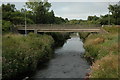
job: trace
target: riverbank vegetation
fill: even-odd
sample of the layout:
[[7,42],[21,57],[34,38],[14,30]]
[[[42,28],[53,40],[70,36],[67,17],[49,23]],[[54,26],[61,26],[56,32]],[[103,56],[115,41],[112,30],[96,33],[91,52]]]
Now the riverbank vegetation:
[[[30,73],[36,69],[38,64],[45,61],[50,59],[52,56],[52,48],[54,44],[58,45],[58,43],[61,43],[65,41],[69,34],[63,33],[47,33],[36,35],[38,34],[30,34],[26,36],[21,35],[17,34],[6,34],[10,32],[14,32],[15,25],[25,25],[25,15],[26,17],[27,26],[29,24],[79,24],[86,25],[93,24],[108,25],[108,19],[110,15],[110,24],[113,25],[119,25],[120,19],[120,11],[119,7],[120,5],[110,5],[109,7],[109,11],[113,14],[107,14],[103,16],[98,17],[96,16],[88,16],[88,20],[68,20],[66,17],[65,19],[61,17],[56,17],[53,10],[50,10],[51,5],[49,2],[45,2],[39,1],[41,2],[28,2],[25,4],[26,8],[27,9],[23,8],[21,10],[17,10],[15,6],[15,4],[9,4],[11,3],[1,5],[0,8],[2,7],[2,28],[3,36],[3,40],[2,51],[3,49],[2,56],[2,61],[3,79],[8,80],[15,78],[19,78],[22,75]],[[118,43],[117,28],[115,27],[103,27],[105,30],[109,32],[109,34],[93,34],[88,36],[89,33],[80,33],[80,34],[85,42],[85,47],[87,51],[85,55],[83,56],[85,57],[92,62],[93,62],[92,71],[90,74],[90,78],[95,78],[108,77],[109,72],[112,78],[113,77],[118,77],[114,75],[116,75],[118,70],[117,69],[116,58],[118,54],[117,52],[118,48],[117,41]],[[109,62],[114,62],[111,64],[107,63]],[[101,67],[97,67],[95,66],[100,66]],[[111,66],[111,69],[110,67],[106,66]]]
[[3,80],[12,79],[16,78],[18,80],[20,78],[21,74],[22,76],[27,74],[31,73],[31,72],[36,70],[38,64],[49,60],[49,58],[50,60],[53,54],[52,50],[52,46],[54,43],[54,41],[52,37],[47,35],[40,35],[32,34],[32,33],[27,36],[12,34],[8,34],[3,36],[3,44],[2,59],[3,59],[2,66],[2,74]]
[[91,70],[90,75],[89,77],[92,78],[118,78],[118,48],[119,50],[118,45],[118,31],[119,27],[103,27],[105,30],[109,32],[110,33],[104,34],[91,34],[86,38],[84,46],[86,50],[86,54],[85,52],[84,56],[89,62],[92,62]]
[[27,75],[31,74],[36,70],[38,65],[40,66],[45,62],[52,58],[52,57],[54,53],[54,48],[55,48],[64,44],[58,44],[59,42],[64,43],[67,38],[68,38],[69,34],[70,33],[49,33],[39,34],[35,34],[31,33],[26,36],[18,34],[9,33],[3,35],[3,44],[2,48],[3,48],[2,56],[3,60],[2,65],[3,63],[2,67],[3,73],[2,71],[3,80],[18,79],[19,79],[23,76],[24,77]]
[[[16,25],[24,25],[25,23],[25,15],[27,16],[26,19],[27,25],[30,24],[62,24],[66,22],[67,20],[66,18],[66,20],[60,17],[55,17],[54,12],[52,9],[50,12],[49,8],[51,7],[51,4],[47,2],[27,2],[26,5],[28,9],[32,9],[30,11],[28,10],[23,9],[19,10],[16,9],[14,4],[9,4],[11,3],[6,4],[2,4],[2,12],[3,16],[2,18],[3,20],[2,25],[3,39],[3,43],[2,45],[3,49],[2,56],[3,60],[2,64],[2,71],[3,80],[8,80],[16,78],[17,80],[23,76],[28,75],[35,71],[37,67],[37,65],[41,65],[40,63],[47,61],[52,57],[54,49],[57,46],[62,46],[68,37],[69,39],[69,33],[47,33],[33,34],[31,33],[26,36],[25,36],[18,34],[13,34],[15,26]],[[37,4],[40,4],[38,7]],[[34,7],[34,8],[32,7],[33,5]],[[42,15],[42,19],[41,17]]]

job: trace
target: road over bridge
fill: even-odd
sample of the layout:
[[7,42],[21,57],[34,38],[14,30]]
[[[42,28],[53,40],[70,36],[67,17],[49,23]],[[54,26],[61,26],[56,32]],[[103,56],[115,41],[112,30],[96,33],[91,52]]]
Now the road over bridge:
[[105,31],[100,27],[102,26],[98,25],[67,25],[69,24],[64,25],[50,24],[38,24],[40,25],[36,24],[38,25],[27,25],[25,30],[25,26],[23,25],[17,25],[17,30],[20,31],[25,31],[26,30],[28,32],[32,32],[36,33],[43,32],[96,32],[100,33]]

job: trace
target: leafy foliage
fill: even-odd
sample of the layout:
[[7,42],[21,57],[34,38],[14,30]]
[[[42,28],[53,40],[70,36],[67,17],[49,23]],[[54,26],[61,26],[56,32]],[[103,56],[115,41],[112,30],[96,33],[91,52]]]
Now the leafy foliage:
[[88,16],[88,20],[93,21],[91,20],[95,21],[99,19],[99,16],[98,18],[95,14],[95,16]]
[[109,10],[112,14],[112,18],[116,19],[115,20],[114,24],[115,24],[119,25],[120,23],[120,4],[117,4],[113,5],[109,5],[109,9],[108,7]]
[[[27,6],[27,10],[23,8],[20,10],[18,10],[16,9],[14,4],[11,4],[9,3],[5,5],[6,4],[2,4],[2,17],[3,15],[2,19],[5,21],[7,21],[15,25],[20,25],[20,24],[24,25],[25,23],[25,17],[26,19],[27,24],[61,24],[66,22],[67,21],[69,20],[67,19],[65,20],[61,17],[55,17],[54,12],[53,10],[50,11],[51,4],[47,2],[43,2],[41,1],[39,2],[27,2],[25,6]],[[10,30],[6,29],[7,30],[8,30],[7,32]],[[8,24],[7,22],[6,24]]]
[[[2,16],[3,20],[8,21],[9,21],[13,24],[17,25],[18,24],[24,24],[25,22],[25,15],[26,13],[27,16],[27,12],[25,13],[25,11],[23,12],[21,12],[17,10],[16,9],[14,4],[11,4],[7,3],[9,4],[4,5],[6,4],[2,4],[2,12],[3,18]],[[34,23],[33,20],[28,17],[26,18],[28,19],[26,19],[28,24],[29,24],[32,23],[30,24]]]
[[27,2],[26,4],[29,9],[31,9],[35,17],[35,23],[38,24],[60,24],[65,22],[65,20],[63,18],[59,17],[55,17],[54,12],[53,10],[49,11],[49,10],[51,6],[51,4],[47,2],[43,2],[42,1],[38,2]]
[[5,32],[10,32],[12,30],[13,24],[9,21],[4,21],[3,19],[2,24],[2,30],[3,34]]
[[3,59],[2,66],[3,73],[2,75],[4,80],[9,79],[20,78],[20,76],[24,74],[25,75],[35,70],[38,64],[45,61],[50,59],[52,56],[52,46],[54,41],[53,41],[52,37],[45,35],[36,35],[31,33],[27,36],[26,37],[21,35],[9,34],[3,36],[3,51],[2,49],[3,53],[2,58]]

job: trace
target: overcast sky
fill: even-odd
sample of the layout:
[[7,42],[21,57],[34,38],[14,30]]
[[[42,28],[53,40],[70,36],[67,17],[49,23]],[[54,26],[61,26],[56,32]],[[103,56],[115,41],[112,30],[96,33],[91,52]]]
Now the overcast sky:
[[106,2],[53,2],[52,5],[51,9],[54,10],[56,16],[62,16],[63,18],[76,19],[87,19],[88,16],[97,15],[98,16],[103,15],[108,13],[108,3]]
[[[110,4],[114,4],[118,1],[114,2],[98,2],[100,1],[96,2],[98,1],[94,2],[95,1],[91,2],[81,2],[83,1],[79,2],[81,1],[72,2],[68,1],[70,2],[55,2],[51,0],[51,2],[49,2],[53,5],[52,6],[50,10],[54,10],[56,16],[57,16],[70,19],[85,19],[83,20],[87,19],[88,16],[98,15],[97,16],[108,14],[108,5]],[[16,4],[16,8],[19,9],[21,9],[25,3],[26,2],[10,2]],[[8,1],[9,0],[5,1],[8,2]]]

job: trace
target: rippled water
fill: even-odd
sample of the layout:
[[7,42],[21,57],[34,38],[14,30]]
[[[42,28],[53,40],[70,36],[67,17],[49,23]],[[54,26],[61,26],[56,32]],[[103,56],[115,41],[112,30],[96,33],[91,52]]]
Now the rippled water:
[[68,39],[64,45],[62,47],[55,50],[55,57],[51,60],[50,61],[45,68],[40,70],[36,72],[36,74],[32,77],[33,79],[34,80],[41,78],[84,78],[87,72],[88,73],[90,71],[89,68],[90,66],[85,59],[80,56],[85,52],[85,51],[83,47],[83,44],[78,35],[79,34],[74,34],[76,35],[71,36],[71,39]]

